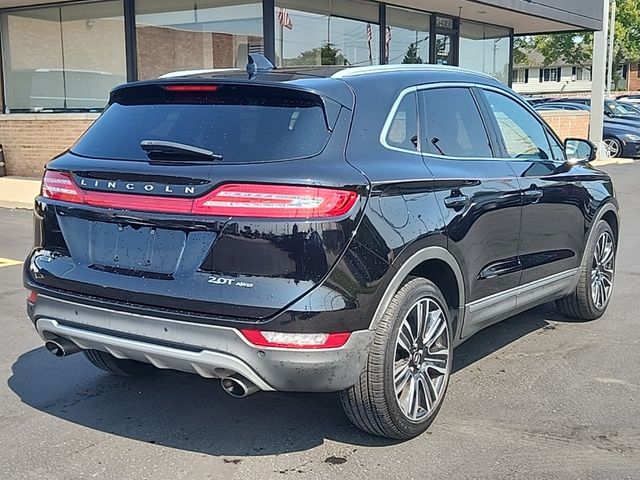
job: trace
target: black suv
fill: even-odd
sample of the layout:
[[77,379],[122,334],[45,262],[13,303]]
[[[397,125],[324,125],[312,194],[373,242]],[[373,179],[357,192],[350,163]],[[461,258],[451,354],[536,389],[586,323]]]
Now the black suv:
[[274,71],[255,58],[248,69],[177,76],[117,86],[104,113],[71,149],[48,163],[35,209],[35,247],[25,263],[24,282],[29,291],[28,314],[49,350],[60,357],[81,351],[96,367],[120,375],[146,374],[158,368],[181,370],[220,380],[225,391],[239,398],[258,391],[339,392],[350,421],[370,433],[402,440],[426,430],[440,408],[451,374],[453,349],[480,329],[541,303],[555,300],[561,313],[580,320],[602,316],[611,298],[619,223],[611,177],[586,164],[594,158],[594,146],[578,139],[563,144],[524,100],[490,77],[456,68],[416,65]]

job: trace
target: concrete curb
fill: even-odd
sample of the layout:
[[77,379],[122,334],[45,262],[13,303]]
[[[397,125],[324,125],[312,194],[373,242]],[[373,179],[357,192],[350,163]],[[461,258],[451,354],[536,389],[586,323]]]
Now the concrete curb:
[[593,162],[591,162],[591,165],[596,167],[609,165],[620,164],[628,164],[633,163],[636,161],[632,159],[622,158],[606,158],[608,159],[597,160]]

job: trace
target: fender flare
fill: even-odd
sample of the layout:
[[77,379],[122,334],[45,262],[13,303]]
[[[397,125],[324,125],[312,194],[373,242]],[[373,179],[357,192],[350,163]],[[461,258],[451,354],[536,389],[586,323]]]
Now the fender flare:
[[[383,317],[393,297],[400,287],[402,283],[413,269],[422,263],[429,260],[440,260],[446,263],[452,270],[456,278],[459,296],[458,301],[458,309],[457,330],[461,330],[465,308],[465,286],[462,271],[456,259],[449,251],[442,247],[438,246],[430,246],[420,250],[407,259],[397,270],[395,274],[387,286],[376,309],[369,328],[371,330],[375,330]],[[455,332],[456,338],[458,337],[458,332]]]

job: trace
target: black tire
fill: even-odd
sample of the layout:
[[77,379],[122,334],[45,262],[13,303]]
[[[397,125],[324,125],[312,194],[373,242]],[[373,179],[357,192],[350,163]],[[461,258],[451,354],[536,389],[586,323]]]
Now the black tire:
[[98,350],[83,350],[84,355],[96,367],[111,374],[130,377],[147,375],[154,372],[156,368],[149,364],[132,360],[124,359],[119,359],[108,353]]
[[568,318],[583,321],[588,321],[598,319],[605,313],[611,298],[611,294],[608,295],[605,303],[598,308],[595,303],[592,293],[591,282],[591,276],[592,270],[595,266],[594,255],[597,244],[602,235],[609,234],[613,241],[613,248],[611,290],[613,289],[613,281],[615,274],[615,256],[617,248],[617,240],[609,224],[605,221],[601,219],[594,227],[594,232],[585,250],[585,257],[580,267],[578,284],[575,290],[569,295],[556,301],[556,306],[560,313]]
[[[371,434],[388,438],[404,440],[418,436],[426,430],[436,417],[445,395],[451,370],[452,358],[452,329],[449,316],[449,311],[445,298],[435,284],[423,278],[414,278],[408,282],[395,294],[377,328],[365,367],[357,384],[341,392],[340,397],[345,413],[354,425]],[[442,312],[446,329],[441,339],[446,339],[448,351],[444,375],[440,384],[440,392],[424,417],[418,421],[410,419],[402,410],[397,399],[394,378],[394,365],[397,360],[397,348],[396,341],[403,321],[420,299],[428,299],[436,303]]]

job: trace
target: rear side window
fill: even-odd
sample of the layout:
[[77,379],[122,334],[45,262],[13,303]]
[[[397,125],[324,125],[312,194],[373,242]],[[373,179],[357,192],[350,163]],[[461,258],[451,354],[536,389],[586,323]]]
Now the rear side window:
[[441,88],[439,89],[429,89],[422,92],[425,123],[423,149],[435,155],[467,158],[492,158],[493,156],[485,126],[475,101],[470,91],[465,88]]
[[388,128],[386,141],[389,146],[400,148],[406,150],[413,151],[417,150],[418,141],[417,102],[415,93],[409,93],[403,97],[395,112],[392,120]]
[[222,156],[222,163],[266,162],[314,156],[322,151],[330,136],[321,99],[314,95],[280,88],[235,86],[224,85],[211,92],[168,92],[157,86],[132,88],[119,95],[94,124],[72,148],[73,152],[87,157],[134,160],[149,160],[140,144],[144,140],[158,140],[180,143],[212,151]]

